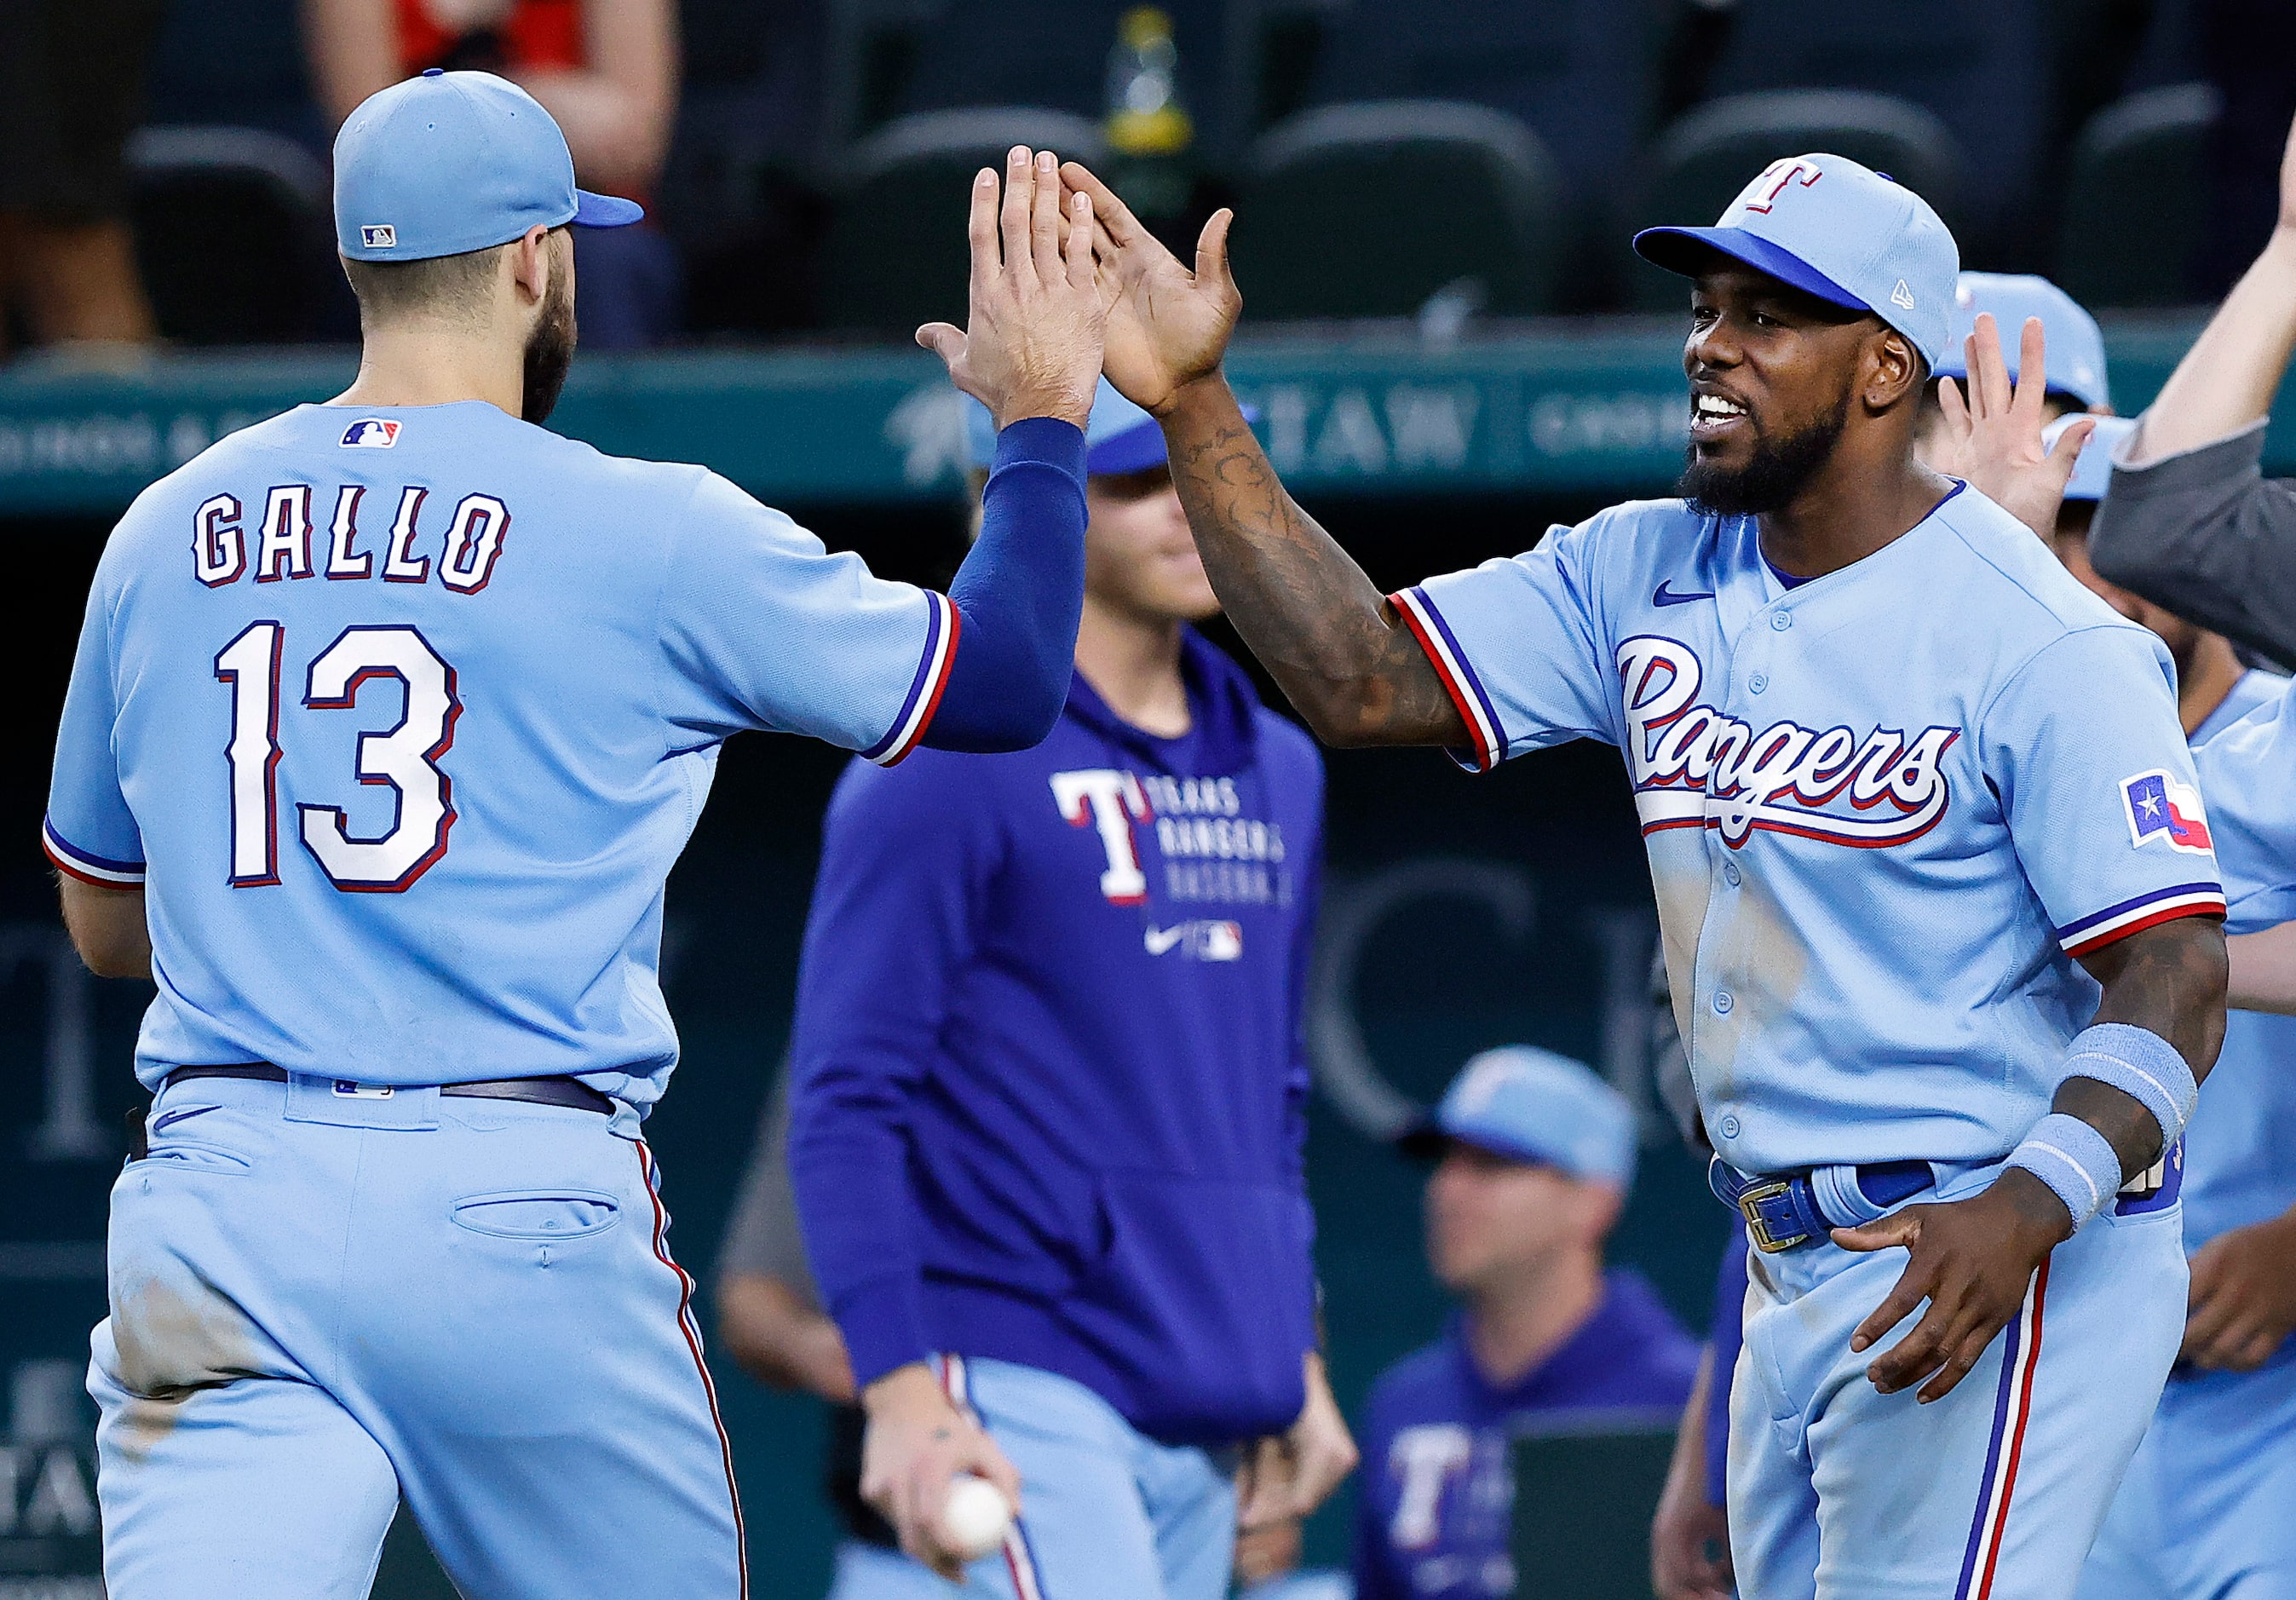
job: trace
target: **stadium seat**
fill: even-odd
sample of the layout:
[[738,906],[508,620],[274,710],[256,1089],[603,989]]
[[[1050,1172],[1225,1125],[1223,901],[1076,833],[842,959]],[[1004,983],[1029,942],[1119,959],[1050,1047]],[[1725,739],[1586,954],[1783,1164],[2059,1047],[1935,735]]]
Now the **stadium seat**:
[[1561,240],[1562,188],[1553,159],[1535,135],[1513,118],[1481,106],[1406,100],[1332,107],[1300,113],[1257,142],[1243,175],[1233,254],[1252,319],[1385,317],[1414,316],[1439,291],[1453,290],[1495,314],[1535,314],[1552,308]]
[[1964,150],[1984,158],[1965,170],[1956,211],[1948,213],[1969,266],[1992,265],[1997,250],[2020,232],[2031,199],[2050,93],[2046,5],[2006,0],[1888,0],[1888,4],[1847,4],[1841,0],[1738,0],[1729,37],[1707,79],[1714,93],[1732,94],[1809,88],[1858,90],[1910,102],[1936,116]]
[[2207,221],[2209,187],[2202,180],[2208,143],[2221,108],[2218,92],[2208,84],[2191,83],[2131,94],[2095,116],[2075,143],[2054,272],[2056,281],[2084,305],[2122,308],[2182,304],[2190,300],[2188,269]]
[[[1781,156],[1816,152],[1837,153],[1887,173],[1928,199],[1951,225],[1958,210],[1961,160],[1956,142],[1938,118],[1919,107],[1885,95],[1840,90],[1786,90],[1737,95],[1708,103],[1677,120],[1654,146],[1632,215],[1619,234],[1621,250],[1636,227],[1675,224],[1710,225],[1751,177]],[[1682,279],[1636,259],[1628,277],[1630,303],[1642,310],[1675,310],[1687,304]]]
[[1002,168],[1006,151],[1016,143],[1088,161],[1099,160],[1103,149],[1097,125],[1069,113],[1022,107],[929,112],[901,118],[857,144],[836,186],[835,211],[824,248],[822,307],[828,327],[906,340],[919,324],[933,320],[964,321],[968,270],[967,201],[972,176],[983,165]]
[[139,129],[127,147],[139,266],[163,336],[189,344],[275,343],[348,336],[357,324],[335,256],[326,168],[299,143],[275,133],[231,127],[156,127]]

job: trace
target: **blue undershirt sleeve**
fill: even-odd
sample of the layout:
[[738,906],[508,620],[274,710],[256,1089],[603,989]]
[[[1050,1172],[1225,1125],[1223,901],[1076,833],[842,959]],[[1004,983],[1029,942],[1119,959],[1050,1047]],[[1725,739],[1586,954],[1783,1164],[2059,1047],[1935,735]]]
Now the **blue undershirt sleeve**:
[[1067,700],[1081,609],[1086,520],[1084,433],[1072,424],[1050,417],[1016,421],[999,433],[995,461],[985,491],[981,531],[947,591],[960,619],[947,687],[922,742],[930,747],[972,752],[1032,748],[1052,731]]

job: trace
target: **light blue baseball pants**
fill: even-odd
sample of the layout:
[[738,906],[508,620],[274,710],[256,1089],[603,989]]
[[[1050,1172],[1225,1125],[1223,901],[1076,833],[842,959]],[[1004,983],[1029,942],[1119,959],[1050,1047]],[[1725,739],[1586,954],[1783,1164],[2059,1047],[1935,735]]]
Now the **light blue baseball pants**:
[[2296,1360],[2284,1351],[2275,1364],[2251,1374],[2198,1372],[2171,1379],[2093,1549],[2079,1592],[2079,1600],[2296,1600]]
[[201,1079],[163,1090],[147,1120],[152,1153],[125,1167],[111,1195],[108,1319],[94,1331],[89,1389],[96,1400],[106,1583],[112,1600],[348,1600],[367,1595],[386,1531],[401,1495],[465,1600],[573,1600],[608,1596],[738,1600],[747,1593],[729,1459],[690,1309],[693,1284],[669,1259],[651,1154],[598,1112],[399,1089],[385,1097],[301,1078],[289,1084]]
[[[1859,1256],[1826,1243],[1751,1259],[1743,1345],[1733,1381],[1728,1481],[1733,1563],[1746,1600],[2070,1600],[2089,1547],[2154,1408],[2180,1339],[2187,1290],[2179,1206],[2171,1201],[2151,1209],[2099,1215],[2056,1251],[2030,1287],[2022,1310],[1948,1397],[1921,1406],[1913,1391],[1882,1396],[1865,1375],[1869,1361],[1915,1326],[1911,1317],[1872,1350],[1852,1354],[1850,1333],[1893,1287],[1908,1258],[1901,1249]],[[1961,1198],[1991,1181],[1991,1168],[1949,1184],[1942,1197]]]
[[1004,1551],[971,1564],[960,1589],[900,1554],[856,1543],[840,1547],[832,1600],[1223,1600],[1228,1591],[1235,1535],[1235,1498],[1229,1473],[1204,1449],[1159,1443],[1139,1433],[1099,1396],[1080,1384],[1039,1369],[992,1360],[943,1360],[952,1394],[967,1401],[1022,1478],[1022,1514]]

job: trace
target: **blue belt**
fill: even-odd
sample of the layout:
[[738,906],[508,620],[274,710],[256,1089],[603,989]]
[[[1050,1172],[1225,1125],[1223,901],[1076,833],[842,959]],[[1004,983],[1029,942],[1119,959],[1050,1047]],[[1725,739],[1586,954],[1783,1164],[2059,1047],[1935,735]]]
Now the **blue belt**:
[[1918,1160],[1827,1167],[1809,1172],[1775,1177],[1751,1176],[1739,1171],[1717,1157],[1710,1163],[1709,1182],[1714,1194],[1744,1216],[1752,1244],[1765,1252],[1777,1253],[1824,1240],[1833,1228],[1856,1227],[1879,1217],[1890,1207],[1933,1186],[1931,1164]]

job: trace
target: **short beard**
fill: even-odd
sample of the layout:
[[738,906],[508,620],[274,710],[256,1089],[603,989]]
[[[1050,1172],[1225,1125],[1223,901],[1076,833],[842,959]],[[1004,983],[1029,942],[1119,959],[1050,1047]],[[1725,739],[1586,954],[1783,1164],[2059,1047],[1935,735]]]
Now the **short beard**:
[[1739,516],[1775,513],[1792,504],[1825,464],[1846,428],[1851,399],[1846,390],[1833,413],[1773,442],[1758,437],[1752,456],[1743,467],[1733,470],[1699,460],[1694,445],[1690,449],[1676,491],[1701,515]]
[[563,275],[553,272],[542,310],[524,349],[521,417],[529,423],[541,425],[553,412],[566,378],[577,342],[577,325],[571,295]]

